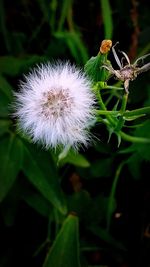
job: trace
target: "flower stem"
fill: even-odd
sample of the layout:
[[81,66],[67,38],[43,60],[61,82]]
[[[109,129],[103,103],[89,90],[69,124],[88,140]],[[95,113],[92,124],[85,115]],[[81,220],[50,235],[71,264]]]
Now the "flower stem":
[[125,120],[123,116],[124,112],[125,112],[128,98],[128,93],[126,93],[123,95],[121,107],[120,111],[119,111],[121,116],[119,117],[117,125],[115,129],[116,132],[119,132],[122,128],[124,124]]
[[108,200],[107,216],[106,214],[107,218],[107,231],[109,231],[110,227],[111,219],[112,215],[113,205],[114,202],[116,189],[119,177],[122,169],[125,163],[125,161],[121,162],[116,171],[115,175],[111,188],[110,194]]
[[[124,117],[129,117],[141,115],[146,115],[150,114],[150,107],[145,107],[143,108],[137,109],[130,111],[126,111],[122,113]],[[120,111],[103,110],[95,110],[95,112],[99,115],[112,115],[117,116],[121,115]]]
[[120,108],[120,113],[123,114],[125,112],[128,98],[128,94],[126,93],[123,95],[121,109]]
[[94,111],[98,114],[96,115],[107,115],[105,116],[110,115],[120,115],[119,111],[115,111],[105,110],[96,110]]
[[[102,99],[100,89],[98,88],[96,88],[97,95],[99,104],[103,112],[104,110],[105,114],[102,115],[106,115],[107,120],[111,123],[110,124],[114,125],[115,121],[114,123],[114,119],[109,115],[111,114],[112,116],[112,113],[107,114],[109,113],[107,113],[107,109]],[[100,116],[100,113],[99,114]]]
[[121,137],[121,138],[125,140],[133,143],[137,143],[150,144],[150,139],[142,137],[139,137],[131,136],[121,131],[119,133]]
[[108,85],[103,89],[109,89],[113,90],[111,89],[120,90],[124,90],[124,88],[123,87],[109,86]]
[[130,111],[126,111],[123,115],[126,117],[128,117],[140,115],[144,114],[142,115],[150,114],[150,105],[149,107],[139,108],[141,109],[137,109]]

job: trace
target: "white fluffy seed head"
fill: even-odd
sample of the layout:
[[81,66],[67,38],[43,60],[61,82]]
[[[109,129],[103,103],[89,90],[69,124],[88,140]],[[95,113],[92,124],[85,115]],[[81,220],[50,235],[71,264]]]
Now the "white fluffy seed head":
[[87,77],[78,69],[74,66],[72,66],[68,63],[56,62],[58,63],[52,64],[48,63],[37,67],[27,76],[25,76],[25,82],[21,82],[20,91],[15,94],[16,99],[15,104],[16,111],[15,114],[18,118],[19,124],[19,128],[28,134],[29,134],[33,141],[42,143],[47,148],[51,147],[55,148],[57,145],[70,146],[77,148],[81,144],[86,145],[90,139],[90,135],[88,129],[93,119],[94,119],[93,108],[95,101],[94,95],[91,91],[91,83]]

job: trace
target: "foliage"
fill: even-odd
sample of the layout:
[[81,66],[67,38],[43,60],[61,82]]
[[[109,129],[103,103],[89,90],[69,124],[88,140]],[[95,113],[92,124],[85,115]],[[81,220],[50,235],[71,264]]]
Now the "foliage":
[[[150,133],[150,92],[150,77],[148,72],[140,75],[135,81],[131,82],[128,97],[121,82],[109,77],[109,73],[105,68],[100,68],[104,63],[111,64],[116,68],[113,56],[111,51],[103,55],[99,51],[100,44],[103,39],[111,39],[120,42],[119,48],[127,51],[132,62],[138,57],[148,53],[150,48],[149,19],[148,5],[145,0],[137,6],[134,0],[121,2],[117,0],[113,1],[96,1],[88,0],[85,4],[80,1],[66,0],[62,1],[54,0],[36,0],[32,1],[24,0],[6,1],[0,0],[0,9],[1,48],[0,63],[0,215],[1,240],[0,267],[23,266],[63,267],[96,266],[131,266],[148,267],[149,225],[148,205],[150,196],[149,191]],[[85,72],[93,79],[93,90],[98,99],[97,118],[96,124],[91,130],[95,140],[88,149],[82,149],[78,152],[54,150],[44,151],[42,147],[33,144],[18,131],[16,118],[12,117],[13,109],[13,92],[18,90],[19,81],[36,63],[59,59],[69,59],[84,68]]]

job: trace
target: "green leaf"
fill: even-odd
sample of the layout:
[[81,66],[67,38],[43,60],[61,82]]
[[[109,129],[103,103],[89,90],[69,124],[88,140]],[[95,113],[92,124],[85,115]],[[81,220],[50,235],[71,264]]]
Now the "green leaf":
[[79,32],[60,31],[62,32],[58,31],[60,32],[55,32],[54,36],[59,39],[65,40],[64,41],[68,47],[72,55],[76,61],[76,62],[85,64],[85,63],[88,59],[89,58],[88,53],[86,47],[83,42]]
[[94,162],[91,166],[90,170],[92,177],[98,177],[96,178],[103,177],[109,177],[111,176],[112,170],[113,158],[103,158],[105,159],[100,159]]
[[85,65],[84,69],[87,74],[96,82],[100,81],[101,79],[100,67],[101,65],[101,55],[99,54],[95,57],[91,57],[87,62]]
[[133,177],[133,178],[137,180],[140,179],[141,175],[141,165],[142,161],[140,155],[137,153],[132,153],[134,154],[130,156],[127,161],[128,166],[129,170],[131,173]]
[[91,225],[95,224],[95,225],[105,221],[107,220],[107,213],[109,202],[109,197],[106,197],[102,194],[97,195],[99,196],[94,197],[89,205],[89,206],[86,210],[87,215],[86,218],[86,222],[88,226]]
[[54,33],[55,27],[55,22],[57,21],[56,17],[56,13],[58,4],[57,0],[51,0],[49,3],[49,7],[48,12],[50,16],[49,17],[49,21],[52,33],[53,31]]
[[0,57],[0,73],[8,75],[14,77],[12,76],[17,76],[17,75],[26,71],[27,71],[30,66],[34,64],[46,60],[44,59],[46,58],[35,55],[32,55],[32,58],[31,56],[27,56],[22,58],[18,58],[11,56],[4,56]]
[[144,116],[146,115],[144,114],[143,114],[136,116],[125,117],[123,118],[127,121],[132,121]]
[[101,68],[104,63],[106,63],[107,59],[107,55],[105,54],[98,53],[98,55],[94,57],[91,57],[87,62],[84,67],[84,69],[86,73],[94,82],[105,81],[107,78],[109,74],[108,75],[108,71],[103,68]]
[[1,118],[0,123],[0,137],[7,133],[8,133],[10,125],[11,125],[11,121],[9,120],[2,120]]
[[48,200],[45,198],[40,194],[33,192],[30,193],[28,190],[28,194],[24,195],[23,198],[27,204],[37,211],[40,214],[45,217],[48,217],[50,213],[50,212],[52,209],[52,207]]
[[[135,144],[134,145],[134,146],[136,150],[144,160],[150,160],[150,142],[149,144],[147,143],[148,144],[141,143],[137,143]],[[150,140],[150,120],[147,120],[143,125],[143,126],[137,128],[134,133],[135,136],[146,138]]]
[[81,154],[77,153],[72,150],[70,150],[66,156],[66,157],[61,160],[60,163],[62,165],[67,164],[65,163],[69,163],[75,166],[86,168],[90,166],[90,162]]
[[13,88],[5,78],[1,75],[0,76],[0,90],[6,95],[9,100],[10,102],[12,98],[12,94]]
[[31,183],[37,188],[46,199],[58,209],[61,213],[66,214],[67,210],[63,193],[62,192],[59,182],[59,177],[49,152],[38,149],[36,145],[33,145],[28,143],[24,141],[24,152],[25,154],[23,166],[23,171],[26,176]]
[[74,55],[74,53],[72,53],[75,57],[75,58],[77,61],[78,62],[80,58],[80,63],[81,61],[84,65],[86,61],[87,63],[88,58],[89,58],[86,46],[85,45],[83,42],[79,32],[75,31],[77,32],[73,32],[69,33],[70,40],[70,44],[69,42],[69,38],[66,38],[66,41],[71,51],[72,52],[73,52],[72,47],[73,45],[76,50],[77,54],[77,56]]
[[74,215],[70,214],[65,220],[63,225],[54,242],[52,247],[51,247],[50,251],[47,256],[45,261],[43,267],[80,267],[79,256],[79,247],[78,226],[78,217]]
[[75,212],[79,217],[80,218],[85,221],[89,219],[90,211],[93,209],[92,200],[88,192],[84,190],[80,190],[82,191],[76,192],[68,197],[68,208],[70,212]]
[[12,87],[5,78],[1,75],[0,76],[0,117],[7,117],[10,113],[10,105],[12,98],[12,93],[13,89]]
[[81,191],[75,193],[70,196],[68,196],[68,210],[71,212],[75,212],[79,217],[82,222],[86,225],[88,225],[88,226],[93,224],[96,225],[103,221],[103,223],[106,219],[107,215],[107,207],[109,202],[109,198],[104,196],[101,194],[93,198],[91,198],[90,194],[86,191],[85,190],[81,190]]
[[112,39],[113,27],[112,14],[111,16],[112,11],[111,13],[111,7],[109,1],[110,0],[101,0],[101,4],[102,12],[104,27],[105,35],[105,39]]
[[17,177],[19,170],[20,172],[22,161],[22,146],[19,138],[16,137],[18,136],[11,135],[9,136],[7,136],[1,140],[0,153],[0,201],[2,201],[5,197],[15,181]]
[[0,91],[0,116],[1,118],[5,118],[8,117],[9,111],[9,105],[10,103],[8,97],[3,93],[5,92]]
[[94,225],[94,226],[89,227],[89,228],[93,234],[94,233],[97,236],[102,240],[104,241],[111,246],[117,249],[119,249],[125,251],[126,249],[123,244],[119,242],[114,238],[104,229],[100,227]]
[[62,31],[63,27],[64,24],[68,14],[70,8],[71,10],[72,6],[72,0],[71,1],[69,0],[65,0],[61,3],[63,3],[61,7],[61,11],[59,20],[58,21],[58,31]]
[[110,155],[112,153],[111,148],[111,146],[107,143],[97,142],[95,146],[94,144],[94,149],[99,152],[105,155],[108,155],[106,154]]

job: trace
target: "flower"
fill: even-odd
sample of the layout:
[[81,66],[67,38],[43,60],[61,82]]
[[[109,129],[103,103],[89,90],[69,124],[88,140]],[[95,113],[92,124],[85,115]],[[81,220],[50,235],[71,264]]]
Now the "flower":
[[48,63],[36,67],[29,75],[25,76],[25,81],[20,83],[20,91],[14,94],[16,98],[15,105],[16,110],[15,114],[18,118],[19,128],[29,135],[34,142],[40,142],[47,148],[51,147],[54,148],[58,145],[71,146],[76,149],[77,149],[80,144],[87,145],[90,139],[89,128],[93,119],[94,119],[93,108],[95,101],[94,95],[91,90],[91,82],[80,69],[79,69],[67,62],[64,63],[60,61],[53,64]]

